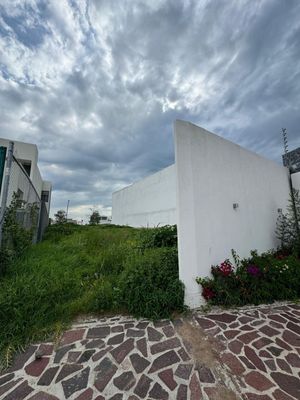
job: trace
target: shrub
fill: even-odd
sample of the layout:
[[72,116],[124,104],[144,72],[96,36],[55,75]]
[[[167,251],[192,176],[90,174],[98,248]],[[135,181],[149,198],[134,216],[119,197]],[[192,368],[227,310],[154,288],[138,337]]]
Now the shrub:
[[138,240],[139,244],[138,245],[139,249],[143,251],[149,248],[172,247],[177,247],[177,229],[176,225],[167,225],[162,227],[148,228],[142,228],[139,235]]
[[167,248],[161,248],[159,249],[149,249],[145,250],[144,254],[136,254],[129,257],[119,281],[119,295],[121,304],[132,314],[136,316],[141,316],[152,319],[165,318],[169,317],[173,311],[177,310],[179,311],[183,309],[184,295],[184,287],[178,276],[178,262],[177,249]]
[[256,251],[253,251],[250,258],[240,260],[234,252],[234,258],[237,266],[233,267],[229,260],[225,260],[221,265],[213,266],[211,270],[212,274],[212,278],[197,278],[196,280],[203,288],[202,295],[209,303],[214,305],[235,306],[240,306],[248,304],[253,304],[270,303],[277,300],[294,300],[300,297],[300,261],[295,255],[291,254],[272,251],[258,255]]

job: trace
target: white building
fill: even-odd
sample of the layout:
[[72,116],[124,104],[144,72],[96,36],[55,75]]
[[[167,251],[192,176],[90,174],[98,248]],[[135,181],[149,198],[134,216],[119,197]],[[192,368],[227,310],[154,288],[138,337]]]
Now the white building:
[[[203,301],[200,294],[200,288],[195,280],[197,276],[209,276],[211,266],[219,263],[230,256],[232,248],[242,257],[248,256],[251,250],[256,249],[260,252],[276,247],[278,243],[274,233],[279,209],[285,210],[289,196],[289,174],[287,168],[262,157],[189,122],[176,121],[174,125],[175,157],[175,164],[120,191],[113,193],[112,224],[129,225],[137,227],[177,224],[178,228],[179,267],[180,278],[185,284],[185,303],[192,307],[198,307]],[[292,177],[295,188],[300,189],[300,172],[296,172]]]
[[[10,204],[14,193],[18,194],[18,198],[26,203],[37,203],[40,207],[40,235],[48,223],[50,207],[52,186],[51,182],[42,179],[38,166],[38,150],[36,145],[13,140],[14,146],[13,156],[14,154],[11,170],[9,183],[8,196],[6,207]],[[7,160],[2,167],[0,163],[0,204],[2,204],[4,174]],[[8,152],[9,144],[10,140],[0,138],[0,148],[2,148],[2,155]]]

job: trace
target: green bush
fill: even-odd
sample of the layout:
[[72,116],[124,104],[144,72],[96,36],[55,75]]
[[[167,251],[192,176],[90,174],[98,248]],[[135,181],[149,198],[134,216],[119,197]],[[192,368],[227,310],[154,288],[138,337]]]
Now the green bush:
[[128,258],[124,271],[121,275],[119,283],[120,295],[120,302],[128,312],[136,316],[141,316],[152,319],[165,318],[169,317],[174,310],[183,310],[184,294],[184,287],[178,276],[178,262],[177,249],[169,248],[161,248],[159,249],[149,249],[144,251],[144,254],[135,254]]
[[228,259],[217,266],[213,266],[211,271],[212,273],[212,278],[197,278],[196,280],[203,288],[202,293],[203,297],[213,305],[234,306],[242,306],[248,304],[256,304],[269,303],[281,300],[294,300],[300,297],[300,260],[295,255],[272,251],[258,255],[256,251],[253,251],[250,258],[240,260],[233,252],[236,263],[235,269]]
[[167,225],[167,226],[151,228],[142,228],[139,235],[138,240],[138,245],[139,249],[143,251],[148,248],[172,247],[177,247],[177,229],[176,225]]

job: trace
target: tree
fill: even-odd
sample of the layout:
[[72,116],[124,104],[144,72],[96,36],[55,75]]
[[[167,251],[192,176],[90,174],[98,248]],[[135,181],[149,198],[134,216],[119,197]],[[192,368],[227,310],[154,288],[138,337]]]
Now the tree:
[[63,210],[58,210],[56,214],[54,214],[55,220],[56,223],[59,224],[66,223],[67,221],[66,216],[66,212]]
[[100,214],[98,210],[92,210],[92,214],[90,216],[89,223],[90,225],[94,225],[99,224],[101,219]]
[[280,212],[277,220],[276,229],[276,234],[277,238],[281,241],[281,246],[284,248],[294,248],[299,245],[300,241],[299,229],[300,213],[300,195],[298,190],[292,189],[293,191],[290,195],[286,213]]

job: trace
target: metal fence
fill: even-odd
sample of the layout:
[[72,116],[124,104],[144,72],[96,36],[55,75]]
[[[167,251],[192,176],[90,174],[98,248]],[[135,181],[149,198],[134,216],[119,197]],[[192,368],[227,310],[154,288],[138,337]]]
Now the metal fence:
[[43,230],[39,226],[39,222],[41,218],[42,201],[37,191],[36,190],[30,177],[30,166],[23,165],[15,156],[13,143],[11,143],[6,153],[6,160],[1,188],[0,230],[0,246],[1,246],[5,221],[5,216],[10,205],[15,201],[16,207],[16,222],[27,230],[33,229],[33,243],[39,240]]

